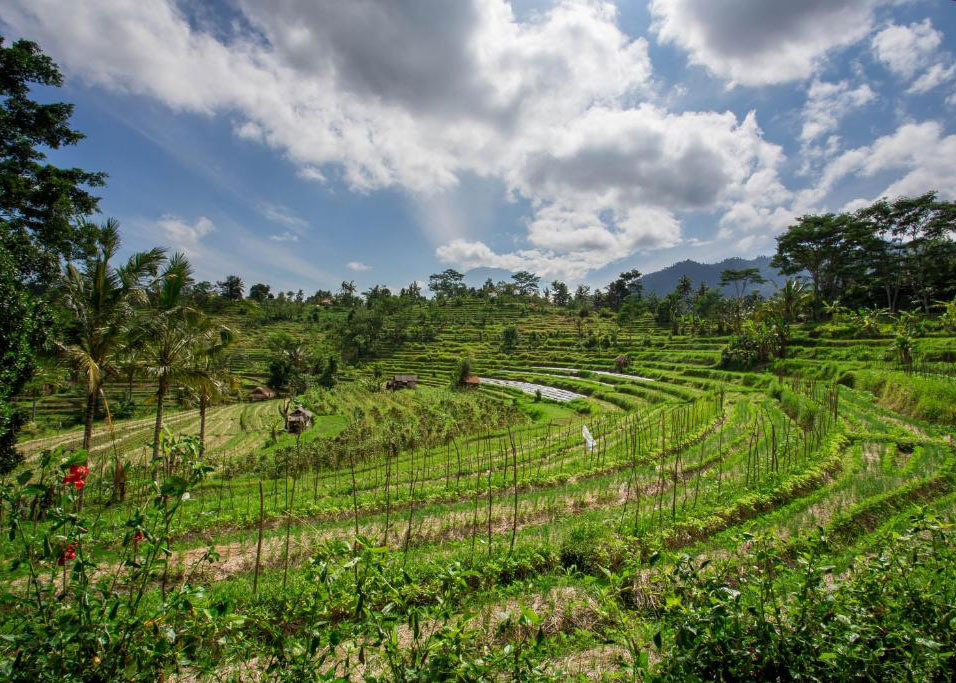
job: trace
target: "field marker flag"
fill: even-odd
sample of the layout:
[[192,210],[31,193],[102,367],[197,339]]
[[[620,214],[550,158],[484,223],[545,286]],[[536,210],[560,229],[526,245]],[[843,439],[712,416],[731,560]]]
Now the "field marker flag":
[[585,424],[582,427],[582,434],[585,441],[587,445],[587,451],[592,452],[595,447],[595,441],[593,437]]

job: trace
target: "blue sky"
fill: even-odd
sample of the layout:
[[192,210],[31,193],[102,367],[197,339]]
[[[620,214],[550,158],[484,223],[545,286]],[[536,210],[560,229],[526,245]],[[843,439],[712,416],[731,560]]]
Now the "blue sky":
[[199,277],[215,281],[231,273],[281,289],[337,288],[342,280],[399,287],[447,267],[529,269],[546,277],[602,285],[624,269],[651,271],[688,257],[703,261],[773,253],[773,237],[801,213],[855,208],[880,196],[936,190],[953,199],[956,187],[956,2],[937,0],[807,0],[799,3],[762,0],[657,0],[621,3],[472,0],[354,0],[224,0],[219,2],[10,0],[0,15],[3,36],[35,39],[61,66],[67,81],[60,91],[39,93],[76,103],[75,126],[89,136],[79,146],[54,154],[54,160],[110,173],[101,204],[103,214],[120,219],[128,251],[160,244],[189,253]]

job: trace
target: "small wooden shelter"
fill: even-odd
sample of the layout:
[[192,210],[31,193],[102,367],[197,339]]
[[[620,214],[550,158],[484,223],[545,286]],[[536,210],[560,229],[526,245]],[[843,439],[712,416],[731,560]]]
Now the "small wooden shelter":
[[289,433],[296,434],[300,434],[313,425],[313,412],[299,406],[287,413],[286,420],[286,429]]
[[417,375],[404,374],[400,375],[393,375],[393,379],[388,381],[386,384],[386,388],[391,390],[404,389],[406,388],[413,389],[417,386],[418,379]]
[[249,395],[250,400],[255,401],[260,401],[274,399],[276,395],[272,389],[262,386],[257,386]]
[[462,386],[466,388],[471,388],[478,387],[480,383],[480,378],[476,375],[468,375],[463,381]]

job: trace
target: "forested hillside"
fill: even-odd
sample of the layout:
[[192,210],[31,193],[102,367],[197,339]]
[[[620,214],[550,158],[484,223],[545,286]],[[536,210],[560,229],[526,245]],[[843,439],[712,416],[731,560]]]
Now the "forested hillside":
[[755,267],[766,282],[756,285],[755,290],[767,297],[772,296],[776,289],[788,279],[770,265],[771,257],[758,257],[753,259],[731,258],[710,265],[690,260],[682,261],[655,272],[643,275],[640,281],[646,293],[664,296],[676,288],[681,278],[687,276],[693,283],[702,283],[709,288],[719,288],[725,296],[733,293],[732,285],[720,285],[721,275],[725,270],[742,270]]

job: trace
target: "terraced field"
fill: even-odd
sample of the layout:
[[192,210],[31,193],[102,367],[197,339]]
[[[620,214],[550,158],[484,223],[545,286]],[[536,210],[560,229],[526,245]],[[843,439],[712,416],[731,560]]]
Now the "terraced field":
[[[269,339],[275,335],[287,334],[311,348],[330,351],[325,338],[325,326],[303,320],[292,322],[267,322],[248,315],[241,315],[232,312],[216,316],[218,321],[236,331],[238,340],[229,357],[229,369],[238,383],[230,400],[243,400],[253,388],[266,382],[270,355]],[[20,397],[19,406],[34,419],[36,428],[44,435],[70,431],[70,425],[81,424],[86,400],[81,383],[72,381],[66,367],[60,367],[59,381],[53,388],[47,387],[46,391]],[[156,385],[146,378],[135,374],[129,377],[112,378],[103,388],[113,412],[125,399],[131,399],[139,414],[146,416],[154,409]],[[180,399],[178,408],[195,407],[195,402],[186,395],[169,397],[174,404]],[[335,317],[336,313],[327,313],[330,319]],[[347,370],[343,374],[346,379],[349,375]],[[103,411],[102,402],[98,410]]]
[[[556,679],[642,676],[668,655],[669,579],[691,556],[712,561],[706,572],[730,574],[748,569],[758,546],[795,559],[822,528],[834,580],[909,524],[914,514],[952,518],[956,506],[954,424],[887,388],[868,391],[867,371],[908,382],[885,361],[891,340],[829,340],[798,330],[787,358],[760,372],[732,372],[718,367],[726,338],[675,336],[645,320],[622,327],[597,315],[586,320],[547,308],[502,307],[491,316],[477,303],[448,310],[436,340],[382,349],[378,363],[385,373],[415,373],[422,383],[415,391],[385,392],[368,389],[371,365],[356,371],[357,381],[301,397],[318,417],[301,438],[272,434],[279,402],[219,406],[209,412],[207,460],[214,470],[189,493],[171,524],[145,531],[169,550],[168,563],[155,564],[154,594],[172,585],[202,586],[201,605],[229,605],[222,616],[202,617],[216,648],[209,675],[251,680],[299,667],[355,680],[375,676],[398,678],[395,666],[461,656],[490,678]],[[122,521],[156,497],[152,478],[165,476],[144,456],[152,423],[133,419],[96,434],[87,502],[89,556],[101,573],[122,575],[120,561],[137,552]],[[482,384],[472,393],[446,389],[461,357],[471,357]],[[126,501],[117,503],[109,469],[117,456],[133,464]],[[33,461],[43,449],[76,446],[76,430],[21,445]],[[956,339],[932,336],[918,341],[925,359],[945,361]],[[196,411],[183,411],[168,419],[173,435],[196,432]],[[923,380],[952,395],[954,378],[941,374]],[[518,327],[518,344],[503,349],[501,330]],[[785,567],[775,580],[782,591],[792,578]],[[591,448],[581,436],[585,426],[595,439]],[[630,360],[623,370],[614,361],[623,354]],[[230,618],[245,623],[240,635]],[[186,663],[180,673],[199,675]],[[22,567],[13,580],[26,583]]]

